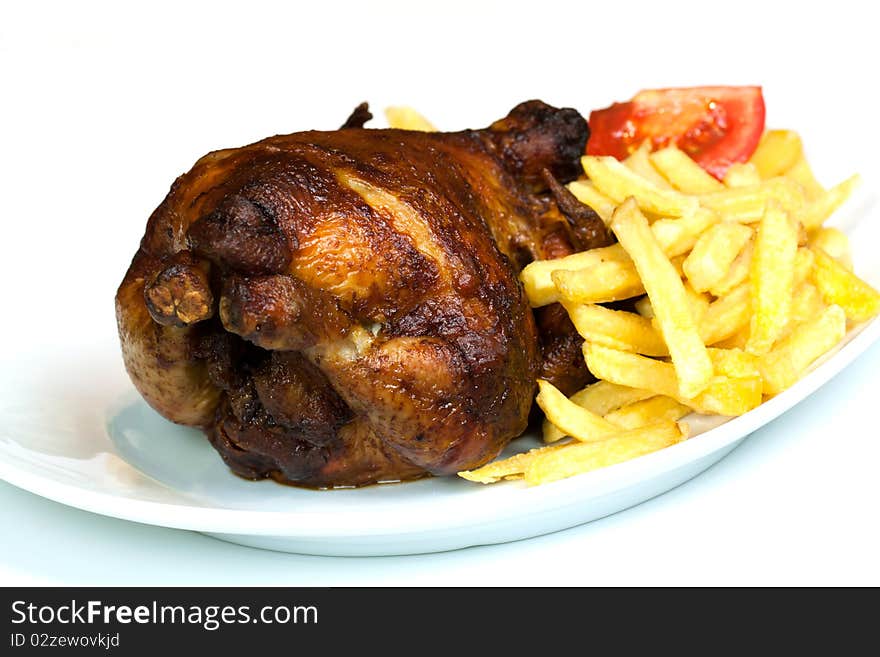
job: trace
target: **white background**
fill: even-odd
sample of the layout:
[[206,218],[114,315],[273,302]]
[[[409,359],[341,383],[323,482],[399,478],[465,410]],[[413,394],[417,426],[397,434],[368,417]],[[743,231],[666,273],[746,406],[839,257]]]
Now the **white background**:
[[[415,105],[443,129],[484,126],[521,100],[536,98],[588,112],[646,87],[694,84],[763,84],[770,125],[796,128],[812,151],[831,155],[814,163],[820,178],[830,183],[852,171],[876,171],[878,91],[875,71],[880,55],[869,2],[802,3],[448,2],[324,3],[308,10],[293,3],[144,3],[140,9],[89,3],[26,3],[0,8],[0,357],[37,344],[64,344],[66,325],[88,326],[97,345],[113,334],[112,296],[153,208],[160,202],[173,179],[207,151],[301,129],[338,127],[356,103]],[[413,557],[325,558],[272,553],[225,544],[196,534],[144,526],[79,512],[0,483],[0,584],[170,584],[411,585],[434,584],[880,584],[878,513],[880,442],[876,411],[880,346],[875,346],[818,393],[754,435],[728,458],[693,481],[653,501],[589,525],[518,543]]]

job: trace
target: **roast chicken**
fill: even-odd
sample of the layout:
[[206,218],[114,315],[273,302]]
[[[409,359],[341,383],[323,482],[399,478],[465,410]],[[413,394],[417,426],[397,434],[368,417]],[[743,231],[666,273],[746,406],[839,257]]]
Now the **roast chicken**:
[[363,128],[370,112],[361,105],[339,130],[305,132],[272,137],[245,147],[211,152],[175,181],[168,195],[149,218],[144,236],[115,298],[124,365],[138,390],[153,408],[173,422],[202,428],[231,470],[244,477],[319,488],[360,485],[451,473],[485,464],[526,428],[539,375],[570,393],[587,381],[579,340],[563,310],[552,306],[532,312],[517,277],[525,263],[607,243],[609,236],[599,217],[570,197],[562,184],[576,177],[589,130],[580,113],[530,100],[487,129],[445,133]]

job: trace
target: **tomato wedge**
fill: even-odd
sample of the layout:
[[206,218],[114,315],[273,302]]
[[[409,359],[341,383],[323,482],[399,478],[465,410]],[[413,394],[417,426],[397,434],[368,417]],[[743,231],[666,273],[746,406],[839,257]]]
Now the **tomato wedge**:
[[732,163],[747,161],[754,151],[764,131],[765,109],[761,86],[718,86],[712,87],[675,88],[640,91],[632,100],[591,112],[589,120],[591,135],[587,145],[587,153],[591,155],[611,155],[621,160],[634,151],[644,140],[649,139],[654,149],[674,144],[687,153],[706,170],[720,180]]

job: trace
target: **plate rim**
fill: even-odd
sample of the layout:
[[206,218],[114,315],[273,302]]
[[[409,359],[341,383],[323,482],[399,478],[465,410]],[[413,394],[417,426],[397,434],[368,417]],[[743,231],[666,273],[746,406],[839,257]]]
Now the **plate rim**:
[[[400,527],[406,527],[406,536],[470,528],[487,522],[487,504],[461,505],[459,497],[435,500],[432,511],[455,510],[454,519],[437,526],[435,513],[425,513],[423,508],[395,508],[372,513],[346,509],[329,514],[324,510],[266,511],[209,507],[141,499],[85,489],[77,485],[60,482],[40,473],[26,472],[0,459],[0,480],[27,491],[67,506],[109,517],[150,525],[211,533],[256,535],[306,539],[339,539],[363,537],[401,536]],[[492,487],[503,486],[498,505],[492,508],[490,521],[494,524],[517,520],[535,513],[545,513],[608,494],[687,465],[742,440],[794,407],[836,376],[880,338],[880,316],[853,329],[853,338],[791,387],[747,413],[673,446],[603,469],[528,489],[519,482],[503,482]],[[334,491],[307,491],[316,495],[332,495]],[[164,484],[139,470],[145,476]]]

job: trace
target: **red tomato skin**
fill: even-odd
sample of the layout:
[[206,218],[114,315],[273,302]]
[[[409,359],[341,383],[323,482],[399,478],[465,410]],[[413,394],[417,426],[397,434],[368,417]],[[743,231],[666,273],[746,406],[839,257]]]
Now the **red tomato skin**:
[[723,179],[727,170],[734,162],[746,162],[756,148],[764,129],[765,107],[761,87],[695,87],[652,90],[642,91],[629,101],[591,112],[589,121],[591,133],[586,152],[591,155],[608,155],[623,159],[633,152],[644,140],[649,139],[654,150],[674,143],[716,178]]
[[589,117],[590,136],[587,143],[586,151],[587,155],[611,155],[618,159],[624,159],[638,147],[638,130],[632,119],[634,112],[634,103],[630,102],[616,103],[605,109],[592,111]]

